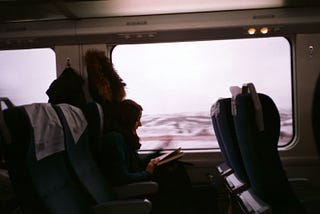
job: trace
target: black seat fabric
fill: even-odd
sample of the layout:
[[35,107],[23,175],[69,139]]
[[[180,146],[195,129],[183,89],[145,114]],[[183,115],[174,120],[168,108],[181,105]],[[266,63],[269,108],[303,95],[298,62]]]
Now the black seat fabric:
[[299,201],[294,194],[282,165],[277,148],[280,131],[280,118],[278,110],[272,99],[268,95],[260,94],[254,95],[255,90],[250,90],[244,86],[242,94],[235,96],[235,108],[233,112],[237,112],[233,115],[237,139],[243,160],[244,166],[248,176],[252,190],[258,197],[270,205],[274,213],[303,213],[302,207]]
[[[72,169],[79,180],[84,186],[94,200],[96,204],[102,203],[113,200],[115,200],[115,196],[111,187],[108,182],[106,177],[102,175],[93,158],[89,145],[88,132],[86,127],[83,133],[80,137],[78,141],[75,141],[65,116],[65,114],[62,109],[67,109],[77,113],[84,118],[84,116],[81,111],[81,110],[66,104],[54,106],[61,120],[65,135],[65,144],[67,156]],[[77,116],[73,119],[79,119]]]
[[227,154],[227,152],[224,144],[222,140],[220,131],[219,126],[217,122],[216,115],[217,114],[215,109],[219,107],[217,107],[217,103],[216,103],[212,106],[211,113],[211,118],[213,127],[218,144],[221,151],[221,153],[226,164],[230,167],[231,167],[231,162]]
[[90,204],[86,195],[81,192],[79,187],[73,180],[65,164],[65,157],[62,151],[49,155],[41,160],[37,160],[35,151],[34,130],[30,123],[27,113],[23,107],[8,109],[4,111],[4,117],[11,136],[11,144],[6,146],[6,160],[8,167],[10,178],[21,206],[23,213],[49,213],[64,214],[77,213],[81,214],[90,213]]
[[221,151],[225,159],[228,164],[234,171],[238,179],[245,183],[248,183],[248,179],[247,176],[242,159],[237,139],[233,122],[233,119],[231,111],[231,98],[227,98],[223,99],[220,99],[216,102],[215,107],[215,113],[211,115],[213,125]]
[[[82,189],[86,192],[97,206],[94,208],[96,213],[116,213],[118,214],[131,212],[132,213],[149,213],[151,210],[151,201],[144,199],[116,200],[119,198],[128,198],[133,194],[129,192],[126,197],[118,197],[119,195],[115,193],[109,184],[107,177],[102,174],[91,154],[88,135],[87,124],[84,115],[80,109],[67,104],[59,104],[54,107],[61,121],[65,136],[65,144],[67,164],[68,164],[76,180],[82,185]],[[85,130],[80,134],[76,135],[75,131],[81,129]]]
[[95,102],[91,102],[86,105],[85,111],[85,115],[88,123],[88,133],[90,140],[90,147],[92,154],[93,157],[100,168],[103,168],[99,165],[101,164],[101,160],[99,158],[99,143],[100,143],[102,139],[102,135],[103,123],[104,123],[103,118],[103,111],[101,105]]
[[314,136],[315,137],[318,154],[320,154],[320,115],[320,76],[319,74],[314,92],[313,98],[312,115],[312,124]]

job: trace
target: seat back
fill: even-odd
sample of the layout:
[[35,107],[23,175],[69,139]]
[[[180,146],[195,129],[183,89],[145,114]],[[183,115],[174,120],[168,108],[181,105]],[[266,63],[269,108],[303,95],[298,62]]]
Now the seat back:
[[314,137],[315,137],[318,154],[320,154],[320,115],[320,78],[320,74],[317,79],[316,86],[314,92],[313,98],[312,113],[312,124]]
[[224,99],[220,99],[216,102],[215,107],[215,111],[212,111],[211,117],[213,125],[221,151],[225,160],[229,166],[233,169],[238,179],[247,184],[248,180],[247,175],[245,170],[236,136],[235,131],[231,109],[231,98],[226,98]]
[[271,98],[264,94],[257,94],[253,84],[243,86],[242,93],[235,97],[234,113],[233,117],[237,139],[243,160],[244,166],[250,182],[251,187],[255,194],[272,207],[273,213],[302,213],[302,209],[300,203],[294,194],[289,183],[282,165],[277,148],[278,141],[280,133],[280,116],[277,107]]
[[[43,136],[42,133],[46,128],[60,130],[62,125],[57,120],[53,119],[55,113],[50,110],[51,104],[37,104],[22,107],[17,107],[4,110],[4,118],[11,137],[11,143],[6,145],[6,162],[11,180],[22,209],[23,213],[54,213],[58,214],[77,213],[81,214],[90,213],[90,204],[86,195],[80,189],[78,185],[74,181],[65,163],[65,157],[63,148],[59,147],[56,151],[54,146],[46,144],[47,137],[38,139],[38,136]],[[37,108],[40,105],[44,105],[52,114],[50,115],[40,114]],[[35,108],[34,115],[30,116],[25,109]],[[45,154],[41,151],[47,148],[51,149],[50,153]],[[61,143],[57,137],[55,143]],[[41,123],[36,123],[37,119],[41,120]],[[41,130],[39,135],[38,127]],[[35,140],[40,140],[37,144]],[[31,118],[34,122],[32,125]]]
[[211,119],[213,127],[218,144],[221,151],[221,153],[226,164],[230,167],[231,167],[231,162],[227,154],[227,152],[221,136],[221,135],[218,123],[216,118],[217,116],[220,112],[219,100],[214,104],[212,105],[211,110]]
[[88,123],[88,133],[90,140],[90,147],[93,157],[98,165],[102,163],[100,163],[99,154],[99,143],[100,143],[102,139],[103,123],[104,125],[103,117],[104,119],[102,107],[99,103],[93,102],[91,102],[86,105],[85,111],[85,115]]
[[[66,104],[58,104],[55,108],[61,121],[63,128],[65,136],[65,143],[67,158],[71,168],[77,178],[83,186],[93,199],[95,203],[99,204],[107,202],[115,199],[114,193],[105,176],[103,176],[94,159],[91,152],[89,144],[88,132],[84,115],[80,109],[70,105]],[[77,137],[71,130],[79,130],[83,129],[83,133],[79,133]]]

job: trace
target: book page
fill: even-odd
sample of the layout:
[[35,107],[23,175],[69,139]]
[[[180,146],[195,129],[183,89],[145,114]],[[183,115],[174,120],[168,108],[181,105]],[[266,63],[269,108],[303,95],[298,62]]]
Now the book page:
[[182,157],[184,153],[181,150],[181,148],[179,148],[171,152],[166,153],[162,155],[161,155],[158,157],[160,160],[157,165],[158,165],[158,166],[171,161]]

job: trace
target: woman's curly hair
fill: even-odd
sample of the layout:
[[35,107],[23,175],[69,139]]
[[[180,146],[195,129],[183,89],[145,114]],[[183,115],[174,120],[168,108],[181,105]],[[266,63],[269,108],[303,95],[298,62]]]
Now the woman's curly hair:
[[121,101],[125,98],[126,94],[124,87],[126,85],[117,73],[114,68],[112,63],[111,63],[110,59],[105,56],[105,52],[93,49],[91,49],[86,52],[85,56],[86,66],[87,66],[88,82],[89,91],[93,99],[98,102],[103,102],[110,101],[112,102],[117,101],[117,102]]

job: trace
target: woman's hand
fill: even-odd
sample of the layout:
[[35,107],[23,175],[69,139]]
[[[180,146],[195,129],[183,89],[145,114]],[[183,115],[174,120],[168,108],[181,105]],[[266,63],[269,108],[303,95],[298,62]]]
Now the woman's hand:
[[158,162],[159,162],[159,158],[153,158],[155,159],[151,159],[146,168],[146,171],[151,174],[153,174],[154,171],[156,167]]

